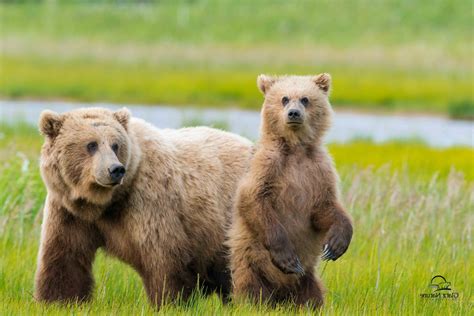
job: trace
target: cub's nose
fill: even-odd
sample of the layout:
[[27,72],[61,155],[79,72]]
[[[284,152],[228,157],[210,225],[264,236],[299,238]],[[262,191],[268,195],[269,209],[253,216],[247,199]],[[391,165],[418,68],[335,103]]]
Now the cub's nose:
[[295,109],[291,109],[288,113],[288,117],[290,120],[291,121],[296,120],[296,121],[301,119],[301,112],[299,110]]
[[122,164],[114,164],[108,168],[109,174],[112,181],[112,182],[116,184],[120,182],[123,177],[124,177],[126,170]]

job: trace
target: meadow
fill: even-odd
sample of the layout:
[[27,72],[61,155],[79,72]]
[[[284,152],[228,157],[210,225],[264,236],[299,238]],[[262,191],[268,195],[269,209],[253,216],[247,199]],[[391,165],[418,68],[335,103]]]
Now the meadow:
[[[330,143],[329,149],[334,158],[341,177],[342,198],[355,220],[355,235],[349,250],[339,261],[320,264],[318,270],[327,288],[326,304],[320,312],[325,315],[387,314],[425,314],[466,315],[472,312],[474,284],[473,206],[474,202],[474,150],[470,148],[433,149],[418,143],[396,141],[384,144],[375,144],[362,140],[343,145]],[[0,242],[0,309],[3,315],[34,314],[48,315],[81,314],[133,315],[154,313],[148,303],[138,275],[125,265],[99,251],[94,267],[96,286],[93,301],[80,305],[46,305],[35,302],[32,296],[34,275],[40,230],[41,215],[45,192],[38,170],[38,158],[42,140],[35,127],[20,123],[9,124],[1,123],[0,128]],[[202,297],[198,290],[190,301],[167,305],[157,314],[168,315],[284,315],[288,314],[307,315],[312,313],[309,309],[282,305],[274,309],[264,305],[234,304],[223,305],[216,296]],[[459,292],[459,299],[422,299],[419,294],[432,292],[428,286],[432,277],[438,274],[445,276],[452,285],[453,292]]]
[[132,103],[258,108],[255,80],[259,73],[281,74],[296,73],[305,74],[330,72],[334,79],[333,101],[340,107],[364,111],[405,112],[425,112],[463,118],[474,118],[472,55],[471,9],[470,2],[441,0],[427,2],[417,1],[302,1],[224,1],[211,0],[207,1],[165,1],[140,3],[103,1],[74,3],[59,1],[17,4],[0,3],[0,96],[7,98],[31,98]]

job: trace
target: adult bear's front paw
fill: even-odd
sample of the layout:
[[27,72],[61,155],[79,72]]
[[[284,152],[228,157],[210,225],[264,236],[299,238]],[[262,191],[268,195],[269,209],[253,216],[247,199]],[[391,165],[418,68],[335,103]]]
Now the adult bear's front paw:
[[324,260],[331,260],[335,261],[344,254],[347,250],[351,241],[353,232],[352,226],[350,224],[343,228],[339,227],[332,227],[328,232],[326,242],[323,249],[322,258]]
[[287,248],[280,247],[277,249],[269,249],[272,263],[285,274],[296,274],[301,276],[305,274],[304,269],[295,251]]

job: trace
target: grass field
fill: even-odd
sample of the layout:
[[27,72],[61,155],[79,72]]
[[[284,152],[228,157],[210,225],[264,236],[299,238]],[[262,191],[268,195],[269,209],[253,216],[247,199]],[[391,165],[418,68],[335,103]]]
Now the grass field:
[[[473,309],[474,274],[473,215],[474,193],[474,150],[467,148],[433,149],[414,143],[396,142],[378,145],[361,141],[343,145],[331,144],[330,148],[340,172],[343,200],[355,219],[355,234],[349,252],[336,262],[324,263],[318,268],[328,289],[326,304],[322,311],[324,315],[385,314],[421,314],[468,315]],[[38,155],[42,140],[34,128],[23,124],[10,125],[0,124],[0,131],[0,274],[0,309],[3,315],[34,314],[60,315],[65,314],[104,314],[125,315],[148,314],[153,312],[147,301],[137,274],[126,266],[100,252],[94,267],[96,286],[94,299],[89,303],[78,306],[45,305],[34,302],[32,297],[33,281],[40,232],[41,210],[46,191],[38,173]],[[311,314],[307,309],[296,309],[285,305],[272,309],[265,306],[239,305],[234,304],[222,305],[215,295],[205,299],[197,294],[190,302],[166,306],[159,314],[207,315],[218,314],[238,315],[273,314]],[[453,291],[459,293],[459,299],[422,299],[419,294],[432,292],[427,286],[435,274],[443,274],[452,285]]]
[[222,107],[231,106],[258,108],[255,80],[259,73],[310,73],[331,72],[334,79],[333,101],[336,106],[368,110],[441,113],[461,117],[474,116],[471,15],[471,4],[467,1],[369,1],[365,0],[349,1],[221,1],[164,1],[131,5],[128,1],[120,4],[105,1],[70,5],[63,1],[51,1],[41,4],[0,4],[0,96],[9,98],[71,99],[85,101],[103,101],[157,103]]

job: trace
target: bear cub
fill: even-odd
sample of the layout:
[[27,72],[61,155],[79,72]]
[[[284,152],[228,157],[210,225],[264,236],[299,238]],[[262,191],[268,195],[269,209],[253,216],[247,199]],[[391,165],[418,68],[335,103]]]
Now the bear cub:
[[329,127],[332,110],[328,100],[331,78],[328,73],[314,76],[294,76],[272,77],[262,75],[258,76],[258,86],[265,97],[262,112],[261,137],[249,170],[239,184],[234,211],[234,219],[229,234],[230,259],[234,299],[248,298],[254,301],[277,303],[286,301],[318,307],[323,304],[323,287],[314,270],[321,256],[326,260],[336,260],[346,251],[351,241],[353,229],[351,219],[340,203],[337,185],[338,177],[332,162],[322,143],[323,136]]

